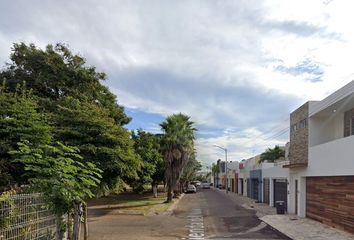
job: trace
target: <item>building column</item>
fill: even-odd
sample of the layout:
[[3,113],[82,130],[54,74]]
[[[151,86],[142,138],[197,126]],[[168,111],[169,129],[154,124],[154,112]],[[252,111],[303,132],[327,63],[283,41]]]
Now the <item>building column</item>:
[[289,178],[288,193],[289,191],[288,198],[288,213],[293,214],[295,214],[295,195],[296,197],[295,190],[295,184],[296,178],[294,176],[290,175]]
[[243,181],[244,190],[243,195],[247,197],[248,188],[247,183],[248,179],[246,178],[244,178]]
[[270,181],[269,184],[269,206],[273,207],[274,205],[274,180],[275,179],[271,178],[268,180]]
[[301,177],[300,176],[298,185],[299,183],[298,206],[298,216],[301,217],[306,217],[306,177]]

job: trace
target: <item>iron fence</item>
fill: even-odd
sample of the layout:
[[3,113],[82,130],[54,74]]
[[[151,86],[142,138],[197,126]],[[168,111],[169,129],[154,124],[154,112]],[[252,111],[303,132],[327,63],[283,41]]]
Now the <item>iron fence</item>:
[[0,200],[0,240],[48,240],[55,239],[56,229],[56,217],[46,206],[43,199],[40,194],[19,194],[15,195],[10,195],[8,198]]

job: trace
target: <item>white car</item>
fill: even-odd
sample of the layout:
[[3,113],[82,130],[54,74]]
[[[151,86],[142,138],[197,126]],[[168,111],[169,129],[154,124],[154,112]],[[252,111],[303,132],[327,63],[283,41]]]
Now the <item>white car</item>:
[[193,185],[188,185],[187,190],[186,192],[189,193],[196,193],[196,191],[197,191],[195,186]]
[[210,183],[206,182],[205,182],[203,183],[202,184],[202,188],[205,189],[210,189]]

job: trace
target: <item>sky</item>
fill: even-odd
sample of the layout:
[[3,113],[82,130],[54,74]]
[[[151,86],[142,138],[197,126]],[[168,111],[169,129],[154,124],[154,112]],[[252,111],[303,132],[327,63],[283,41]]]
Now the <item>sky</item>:
[[0,5],[0,62],[2,67],[8,62],[12,44],[16,42],[34,43],[41,48],[48,44],[66,43],[72,51],[85,57],[89,65],[95,65],[98,70],[108,74],[106,85],[117,95],[118,103],[124,106],[126,113],[134,119],[126,127],[130,129],[140,128],[155,133],[161,132],[159,125],[168,115],[181,112],[189,115],[197,128],[196,139],[197,158],[206,166],[220,158],[224,159],[224,151],[212,145],[217,145],[228,149],[228,161],[239,161],[263,152],[266,148],[284,144],[288,141],[289,123],[289,114],[307,100],[320,100],[354,79],[353,58],[354,54],[353,5],[352,1],[332,0],[300,0],[294,1],[272,0],[266,1],[244,0],[233,1],[219,0],[169,0],[108,0],[104,1],[84,0],[43,1],[39,0],[1,0]]

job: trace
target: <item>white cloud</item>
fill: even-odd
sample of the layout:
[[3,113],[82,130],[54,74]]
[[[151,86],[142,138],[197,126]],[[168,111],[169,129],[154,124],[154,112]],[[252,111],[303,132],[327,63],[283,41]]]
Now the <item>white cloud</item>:
[[[4,0],[0,12],[0,62],[7,62],[11,43],[20,41],[33,42],[42,47],[47,43],[66,42],[75,51],[87,57],[90,63],[109,74],[107,84],[118,96],[119,102],[128,107],[165,116],[177,112],[186,112],[207,132],[215,128],[223,129],[198,140],[200,154],[210,154],[210,160],[215,158],[216,151],[209,144],[224,144],[234,150],[236,158],[242,158],[265,149],[265,142],[246,142],[275,125],[283,125],[282,121],[293,109],[308,99],[318,100],[353,79],[354,71],[351,65],[354,48],[354,34],[349,23],[354,21],[350,3],[341,1],[286,1],[278,0],[256,1],[214,1],[210,0],[190,1],[130,1],[126,0],[101,2],[93,1],[20,1]],[[308,73],[293,74],[289,72],[276,70],[277,65],[285,69],[296,69],[305,59],[321,67],[320,82],[310,82]],[[269,145],[287,140],[279,138],[273,141],[266,140]],[[151,130],[157,130],[155,124]]]

